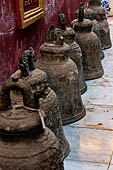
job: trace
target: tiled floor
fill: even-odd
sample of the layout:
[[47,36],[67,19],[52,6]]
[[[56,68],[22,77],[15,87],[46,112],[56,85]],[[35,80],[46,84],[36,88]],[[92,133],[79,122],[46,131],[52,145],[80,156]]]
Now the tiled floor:
[[[102,62],[104,69],[105,73],[103,77],[99,79],[91,81],[87,81],[88,89],[88,91],[83,95],[82,96],[84,105],[85,105],[87,113],[86,117],[79,121],[70,125],[65,126],[64,128],[65,134],[70,144],[71,150],[70,154],[67,158],[64,163],[65,167],[65,170],[113,170],[113,48],[110,49],[106,50],[105,51],[105,58]],[[109,17],[108,21],[110,26],[111,35],[112,43],[113,41],[113,18]]]

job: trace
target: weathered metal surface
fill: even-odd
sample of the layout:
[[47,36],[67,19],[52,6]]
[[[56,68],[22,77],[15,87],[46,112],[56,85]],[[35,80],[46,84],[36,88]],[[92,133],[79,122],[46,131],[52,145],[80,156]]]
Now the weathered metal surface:
[[[92,33],[92,23],[91,21],[87,19],[83,19],[83,21],[80,21],[80,19],[75,19],[71,24],[73,25],[73,29],[75,30],[75,39],[80,46],[82,51],[83,59],[83,64],[84,74],[85,80],[88,80],[97,78],[102,77],[104,73],[103,70],[101,63],[100,50],[97,36],[96,35],[93,31]],[[79,12],[79,16],[80,14],[82,19],[83,18],[84,12],[81,12],[81,10],[83,11],[85,10],[80,7]],[[80,16],[78,17],[80,18]]]
[[[47,116],[46,120],[45,118],[45,123],[48,128],[52,130],[52,131],[56,136],[60,144],[60,145],[62,160],[64,160],[70,152],[69,145],[69,144],[64,135],[61,118],[61,114],[59,108],[58,99],[55,93],[52,89],[48,87],[47,76],[48,75],[44,72],[38,69],[35,69],[34,67],[34,63],[33,61],[34,55],[31,55],[32,54],[34,54],[34,50],[32,48],[32,53],[31,52],[31,48],[30,50],[26,50],[20,58],[21,63],[20,72],[19,70],[12,75],[13,80],[15,76],[18,76],[23,79],[31,86],[35,99],[36,103],[38,102],[38,98],[39,98],[40,108],[41,109],[44,111]],[[20,103],[22,102],[21,95],[16,92],[17,93],[12,92],[14,93],[12,97],[13,103]],[[28,75],[25,77],[23,76],[25,72],[24,70],[27,70]],[[19,65],[20,67],[20,63],[19,61]],[[24,62],[24,66],[23,64]],[[30,55],[29,54],[30,52]],[[19,73],[21,74],[18,74]]]
[[109,28],[107,20],[105,20],[105,11],[104,7],[101,6],[101,4],[100,0],[90,0],[88,4],[88,6],[85,10],[85,17],[89,19],[90,19],[92,15],[94,19],[95,18],[98,21],[100,29],[100,40],[102,49],[104,49],[111,48],[112,44],[111,46],[111,41],[110,37]]
[[107,20],[104,19],[104,12],[102,11],[100,11],[99,15],[95,15],[98,16],[96,18],[99,23],[100,29],[100,35],[101,45],[102,49],[106,49],[111,48],[112,44],[111,45],[110,32]]
[[102,60],[105,56],[101,46],[100,33],[100,28],[99,24],[96,19],[90,19],[92,22],[92,31],[96,34],[98,38],[99,52],[100,57]]
[[38,93],[41,93],[42,90],[43,94],[44,97],[41,97],[39,101],[40,101],[40,109],[42,109],[45,113],[47,116],[46,120],[45,118],[45,123],[48,128],[52,130],[52,131],[56,136],[59,142],[62,156],[62,160],[64,160],[68,155],[70,151],[69,144],[64,135],[62,124],[61,115],[61,113],[59,109],[58,99],[55,93],[52,89],[48,87],[47,82],[47,77],[46,73],[38,69],[35,69],[32,73],[32,75],[27,77],[26,80],[30,85],[32,87],[32,91],[36,91],[33,93],[36,93],[35,97],[37,101],[38,94],[39,95]]
[[[29,170],[37,170],[35,169],[42,170],[51,170],[49,169],[63,170],[63,163],[61,160],[61,155],[58,141],[54,134],[47,128],[42,126],[40,114],[44,117],[44,113],[40,110],[35,109],[31,108],[31,104],[32,102],[33,103],[32,97],[32,93],[30,90],[30,86],[22,80],[19,80],[15,82],[11,82],[11,80],[10,80],[1,87],[0,96],[0,151],[0,168],[4,170],[11,170],[15,169],[22,170],[24,169]],[[18,89],[22,92],[23,96],[23,101],[25,105],[20,107],[16,105],[12,107],[11,103],[10,94],[10,90],[12,90],[13,89]],[[7,102],[6,106],[4,108],[4,98],[7,98],[6,102]],[[30,102],[29,102],[31,99],[31,103]]]
[[79,81],[81,94],[82,94],[87,90],[87,86],[84,78],[83,68],[82,61],[82,53],[80,48],[78,44],[74,41],[75,35],[75,33],[73,29],[69,27],[66,26],[66,22],[65,15],[62,13],[60,13],[58,17],[59,23],[59,28],[64,39],[64,42],[68,44],[70,48],[69,55],[69,56],[74,62],[77,66],[78,70]]
[[[98,39],[99,43],[98,41],[100,50],[100,56],[102,60],[104,57],[104,52],[102,50],[100,36],[100,27],[98,22],[95,18],[94,10],[93,10],[89,8],[85,8],[84,11],[84,16],[86,19],[90,19],[92,22],[92,31],[97,35]],[[77,10],[76,15],[77,17],[79,14],[79,10]],[[79,5],[84,6],[84,4],[82,3]]]
[[61,111],[62,120],[64,125],[67,124],[74,122],[80,119],[84,116],[85,116],[85,109],[82,103],[81,97],[80,94],[80,89],[79,85],[78,72],[77,68],[75,64],[69,57],[69,46],[63,42],[63,38],[60,33],[59,29],[55,29],[54,26],[50,26],[47,36],[47,42],[46,42],[40,47],[41,56],[40,60],[36,63],[36,67],[39,68],[47,73],[49,80],[50,85],[52,89],[54,89],[58,97]]

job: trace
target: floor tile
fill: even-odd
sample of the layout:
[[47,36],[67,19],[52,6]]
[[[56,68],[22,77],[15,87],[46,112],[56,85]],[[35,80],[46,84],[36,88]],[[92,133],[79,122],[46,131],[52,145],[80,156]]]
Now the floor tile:
[[[113,170],[113,165],[111,165],[109,169],[109,170]],[[68,170],[68,169],[67,168],[67,170]]]
[[71,152],[67,159],[70,159],[74,161],[76,160],[83,161],[97,162],[104,163],[108,163],[109,161],[109,159],[113,149],[113,132],[109,131],[98,130],[94,129],[82,128],[78,128],[73,124],[71,125],[65,126],[64,129],[66,137],[68,140],[70,144]]
[[86,170],[107,170],[107,165],[105,164],[92,163],[88,162],[82,162],[76,161],[66,160],[64,163],[65,170],[71,170],[69,169],[74,170],[83,170],[81,169]]
[[112,151],[112,157],[111,164],[113,167],[113,153]]
[[102,78],[100,78],[97,80],[88,81],[86,82],[88,86],[100,86],[109,87],[113,87],[113,76],[110,72],[110,74],[106,73],[105,74]]
[[87,127],[91,128],[91,127],[93,128],[94,127],[99,130],[99,129],[102,130],[100,129],[106,130],[113,131],[113,106],[103,105],[97,105],[89,104],[91,105],[87,105],[85,106],[87,115],[81,120],[73,124],[79,127]]
[[82,96],[84,104],[90,104],[105,105],[113,105],[113,87],[106,87],[106,88],[103,86],[98,86],[98,89],[97,86],[88,86],[88,88],[87,92],[83,95]]

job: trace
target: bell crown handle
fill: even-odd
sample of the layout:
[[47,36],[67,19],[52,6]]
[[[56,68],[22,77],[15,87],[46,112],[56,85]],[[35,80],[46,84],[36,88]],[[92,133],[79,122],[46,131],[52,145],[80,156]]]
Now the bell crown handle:
[[66,22],[65,15],[63,13],[59,13],[58,18],[58,24],[60,29],[62,30],[66,30]]
[[84,3],[81,2],[79,6],[79,13],[78,18],[78,22],[83,22],[84,20]]
[[3,111],[8,109],[11,105],[10,91],[13,90],[19,90],[22,94],[23,98],[23,102],[25,106],[33,108],[36,108],[33,94],[32,93],[31,89],[28,83],[21,79],[17,80],[17,78],[15,81],[10,80],[6,82],[1,86],[0,91],[0,111]]
[[101,6],[101,1],[99,0],[89,0],[88,6],[90,7],[91,6]]
[[54,34],[55,28],[53,24],[51,24],[48,29],[48,31],[46,37],[46,41],[50,43],[54,41]]
[[21,73],[23,77],[27,77],[30,73],[31,71],[35,70],[34,57],[35,59],[35,52],[32,46],[30,46],[29,49],[24,51],[21,56],[20,56],[18,65],[20,70],[21,70]]

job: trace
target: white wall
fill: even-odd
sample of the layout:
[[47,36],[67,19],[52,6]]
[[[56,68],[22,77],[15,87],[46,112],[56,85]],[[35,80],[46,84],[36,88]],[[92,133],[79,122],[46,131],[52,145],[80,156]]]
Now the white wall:
[[113,16],[113,0],[109,0],[109,4],[111,8],[111,10],[109,16]]

